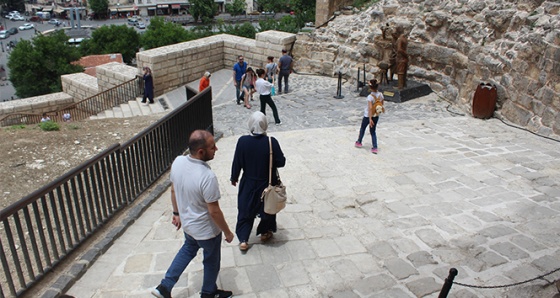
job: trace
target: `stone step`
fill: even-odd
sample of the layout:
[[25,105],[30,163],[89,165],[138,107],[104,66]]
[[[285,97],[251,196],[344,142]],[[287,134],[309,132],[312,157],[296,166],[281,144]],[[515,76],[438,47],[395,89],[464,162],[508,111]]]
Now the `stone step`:
[[169,112],[162,105],[159,100],[166,100],[163,98],[156,98],[154,104],[141,103],[142,99],[141,97],[138,97],[134,100],[132,100],[125,104],[121,104],[120,106],[101,112],[96,115],[90,117],[90,119],[120,118],[132,117],[141,116],[145,116],[155,114]]

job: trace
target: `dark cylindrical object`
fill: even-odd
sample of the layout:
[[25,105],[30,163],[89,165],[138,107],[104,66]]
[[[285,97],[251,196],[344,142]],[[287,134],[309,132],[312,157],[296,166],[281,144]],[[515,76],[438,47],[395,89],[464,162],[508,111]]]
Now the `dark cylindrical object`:
[[451,268],[449,271],[449,275],[448,276],[445,280],[445,282],[442,288],[438,297],[439,298],[446,298],[452,286],[455,276],[457,276],[458,272],[459,271],[455,268]]
[[342,79],[342,74],[339,70],[338,76],[337,91],[337,95],[333,98],[340,99],[345,97],[341,95]]
[[363,87],[365,88],[367,86],[366,77],[365,64],[364,62],[363,69]]
[[497,98],[497,89],[494,85],[487,83],[482,83],[478,85],[478,86],[473,97],[472,110],[474,118],[487,119],[492,117],[495,109]]
[[360,86],[360,69],[358,66],[357,81],[357,90],[356,90],[358,93]]

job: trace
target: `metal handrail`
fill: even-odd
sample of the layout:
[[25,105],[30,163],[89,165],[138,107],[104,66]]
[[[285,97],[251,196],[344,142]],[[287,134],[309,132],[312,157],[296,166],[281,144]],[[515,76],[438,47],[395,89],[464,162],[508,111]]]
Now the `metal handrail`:
[[55,267],[76,248],[85,241],[118,212],[137,198],[166,172],[175,158],[186,150],[188,137],[193,130],[206,129],[213,133],[212,103],[211,87],[189,99],[185,103],[123,144],[115,144],[51,182],[15,203],[0,211],[0,261],[2,269],[0,276],[0,298],[20,296]]

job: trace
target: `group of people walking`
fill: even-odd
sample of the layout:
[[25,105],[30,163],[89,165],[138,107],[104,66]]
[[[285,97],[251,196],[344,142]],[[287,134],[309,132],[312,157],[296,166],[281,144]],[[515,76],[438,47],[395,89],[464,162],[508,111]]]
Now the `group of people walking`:
[[282,123],[279,117],[277,106],[272,98],[275,92],[275,85],[277,75],[278,77],[278,94],[282,94],[282,81],[284,81],[284,93],[288,93],[289,88],[288,79],[293,70],[293,58],[287,54],[287,52],[284,48],[282,51],[283,55],[280,59],[278,64],[274,63],[274,57],[270,56],[267,59],[267,63],[263,68],[259,68],[255,70],[249,66],[242,55],[238,56],[238,60],[233,67],[233,79],[236,90],[236,101],[239,106],[243,100],[244,107],[248,109],[253,108],[250,103],[253,99],[255,92],[259,93],[260,105],[260,111],[266,115],[266,108],[267,104],[272,110],[276,126]]
[[[204,130],[197,130],[191,133],[188,141],[189,155],[177,157],[171,167],[170,179],[172,183],[171,189],[172,223],[178,230],[182,228],[185,239],[184,243],[176,255],[160,284],[151,293],[158,298],[169,298],[173,288],[188,265],[197,254],[198,250],[202,247],[204,272],[200,297],[224,298],[233,296],[231,291],[218,289],[216,282],[220,269],[222,239],[229,243],[233,241],[234,235],[227,223],[219,203],[221,197],[218,179],[207,162],[213,159],[218,149],[212,133]],[[254,71],[244,61],[243,56],[239,56],[238,62],[234,67],[234,75],[237,103],[240,104],[242,95],[246,108],[250,108],[249,101],[255,91],[259,93],[262,110],[251,114],[248,123],[249,134],[240,137],[237,142],[231,167],[230,182],[234,187],[238,187],[236,235],[239,242],[239,249],[244,253],[250,249],[249,240],[256,216],[261,219],[255,231],[262,243],[268,242],[277,230],[276,214],[265,214],[261,195],[271,180],[271,185],[277,185],[279,181],[277,169],[286,165],[286,159],[277,139],[267,135],[268,123],[265,113],[266,104],[272,108],[276,125],[281,123],[277,110],[271,95],[276,75],[284,79],[284,92],[288,92],[288,77],[291,72],[292,60],[281,58],[278,65],[269,56],[267,65]],[[369,82],[371,93],[366,100],[367,104],[355,147],[361,147],[366,127],[369,127],[372,139],[372,153],[377,153],[376,125],[382,112],[383,96],[378,90],[377,79]],[[211,74],[206,71],[199,85],[200,92],[208,87]],[[280,68],[289,63],[289,69]],[[279,81],[279,92],[282,85]]]
[[[219,204],[221,196],[217,178],[207,162],[213,159],[218,148],[211,133],[204,130],[196,130],[188,137],[189,155],[177,157],[171,166],[171,199],[173,211],[172,224],[178,229],[182,228],[185,239],[184,243],[172,262],[160,284],[151,293],[158,298],[171,298],[171,291],[190,262],[197,254],[198,250],[202,247],[204,271],[201,293],[201,298],[217,298],[231,297],[233,292],[219,289],[216,283],[220,268],[222,236],[229,243],[233,242],[234,235],[227,223]],[[240,137],[237,143],[232,163],[230,181],[233,186],[238,186],[238,212],[235,233],[240,242],[239,249],[244,253],[250,248],[249,239],[256,216],[261,218],[255,234],[261,236],[261,242],[265,243],[273,237],[273,233],[277,231],[276,215],[265,213],[261,195],[264,189],[268,186],[269,176],[269,162],[272,157],[272,182],[274,186],[278,181],[276,169],[285,165],[286,159],[277,140],[267,135],[268,121],[262,112],[255,112],[249,117],[248,126],[250,134]],[[273,155],[269,155],[269,137]]]

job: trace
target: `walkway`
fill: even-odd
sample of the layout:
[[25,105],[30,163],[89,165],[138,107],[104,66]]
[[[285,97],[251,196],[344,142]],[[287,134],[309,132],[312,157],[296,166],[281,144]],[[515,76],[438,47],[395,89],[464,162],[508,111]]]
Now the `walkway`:
[[[263,245],[256,236],[250,238],[251,249],[244,255],[238,250],[237,241],[223,244],[219,287],[233,291],[236,297],[436,297],[451,266],[459,269],[458,282],[485,286],[507,284],[526,280],[560,267],[560,151],[557,143],[505,125],[497,119],[483,121],[448,111],[448,104],[434,94],[400,104],[386,103],[386,114],[382,115],[378,128],[379,155],[369,153],[370,137],[366,134],[363,149],[354,148],[365,98],[358,97],[354,87],[344,83],[341,100],[332,98],[336,93],[336,79],[316,76],[293,75],[291,79],[292,93],[275,97],[283,124],[276,127],[268,108],[269,134],[278,139],[287,157],[287,166],[280,171],[289,193],[289,205],[278,217],[279,230],[270,244]],[[183,240],[182,232],[176,232],[171,224],[170,192],[166,190],[87,271],[67,293],[76,297],[149,297],[150,288],[158,284]],[[215,130],[224,134],[217,144],[219,149],[211,165],[221,184],[222,198],[220,202],[230,227],[235,227],[237,189],[229,183],[232,156],[238,136],[247,132],[247,118],[260,104],[249,110],[235,104],[230,70],[222,70],[212,76]],[[556,290],[540,281],[506,289],[476,289],[453,285],[450,297],[552,297]],[[198,297],[202,276],[200,253],[186,271],[173,291],[173,297]],[[560,278],[560,271],[546,278],[551,281]]]

